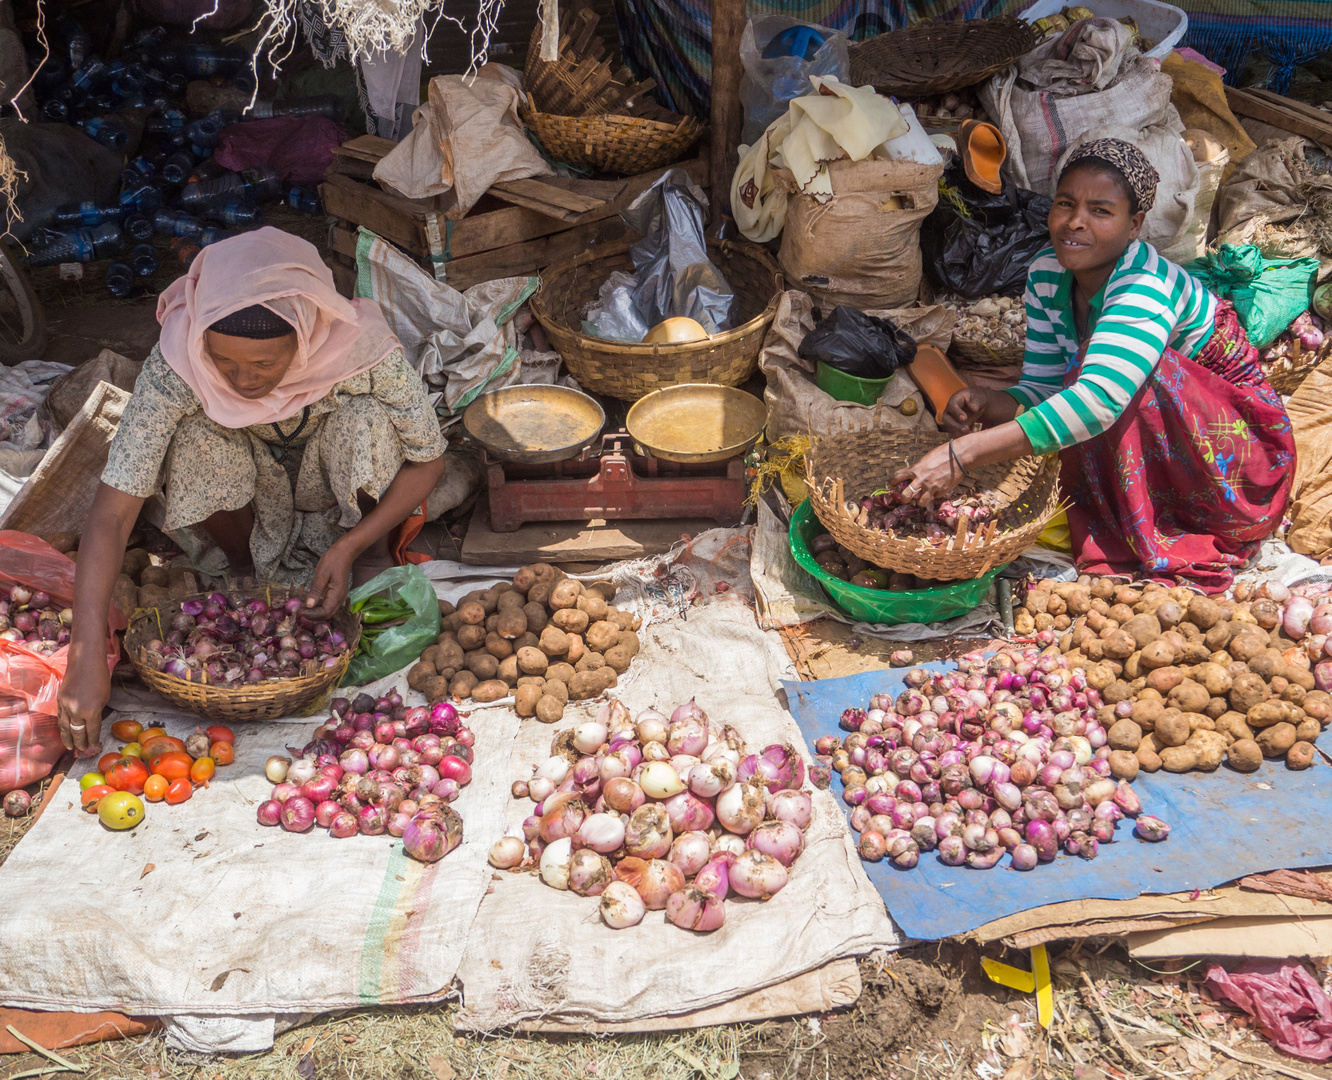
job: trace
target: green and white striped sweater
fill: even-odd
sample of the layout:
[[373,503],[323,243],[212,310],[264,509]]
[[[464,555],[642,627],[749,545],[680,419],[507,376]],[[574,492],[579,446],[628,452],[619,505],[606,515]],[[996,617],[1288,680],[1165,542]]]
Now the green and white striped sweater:
[[1072,303],[1073,273],[1061,267],[1051,247],[1038,255],[1029,271],[1025,294],[1027,333],[1023,372],[1019,384],[1007,391],[1028,409],[1016,419],[1039,456],[1097,437],[1114,423],[1154,369],[1167,346],[1191,358],[1208,342],[1212,331],[1218,301],[1196,278],[1161,256],[1150,244],[1132,241],[1103,288],[1091,301],[1088,325],[1091,335],[1080,376],[1071,386],[1063,390],[1064,377],[1079,350]]

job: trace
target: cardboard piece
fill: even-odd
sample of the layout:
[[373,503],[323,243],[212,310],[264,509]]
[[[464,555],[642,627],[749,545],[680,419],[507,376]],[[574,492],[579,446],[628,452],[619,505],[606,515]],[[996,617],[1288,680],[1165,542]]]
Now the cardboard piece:
[[1129,954],[1136,959],[1155,959],[1171,957],[1203,955],[1253,958],[1320,957],[1332,954],[1332,914],[1310,918],[1235,917],[1213,920],[1194,926],[1129,934],[1128,939]]

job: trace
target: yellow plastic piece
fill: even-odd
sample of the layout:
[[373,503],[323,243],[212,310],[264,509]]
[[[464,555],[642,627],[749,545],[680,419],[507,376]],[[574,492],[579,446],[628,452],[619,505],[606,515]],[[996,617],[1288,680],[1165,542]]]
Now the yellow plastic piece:
[[1042,944],[1031,949],[1032,971],[1027,971],[987,958],[982,958],[982,965],[987,975],[992,981],[1022,993],[1035,993],[1037,1001],[1038,1019],[1042,1026],[1048,1029],[1053,1019],[1053,999],[1048,958],[1046,947]]
[[1038,538],[1037,543],[1048,548],[1066,553],[1071,553],[1071,532],[1065,510],[1060,510],[1048,523]]

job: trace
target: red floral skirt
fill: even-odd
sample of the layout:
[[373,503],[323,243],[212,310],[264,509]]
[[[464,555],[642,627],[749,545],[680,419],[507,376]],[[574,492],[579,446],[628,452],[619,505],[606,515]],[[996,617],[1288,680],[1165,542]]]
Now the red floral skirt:
[[[1211,339],[1193,360],[1169,348],[1116,423],[1100,436],[1061,451],[1061,482],[1067,499],[1072,543],[1079,570],[1090,574],[1121,574],[1194,584],[1210,594],[1228,589],[1235,569],[1254,557],[1261,541],[1274,533],[1282,520],[1294,475],[1295,449],[1291,424],[1283,405],[1262,374],[1257,349],[1249,342],[1231,304],[1220,303]],[[1077,380],[1084,355],[1079,354],[1066,376],[1065,386]]]

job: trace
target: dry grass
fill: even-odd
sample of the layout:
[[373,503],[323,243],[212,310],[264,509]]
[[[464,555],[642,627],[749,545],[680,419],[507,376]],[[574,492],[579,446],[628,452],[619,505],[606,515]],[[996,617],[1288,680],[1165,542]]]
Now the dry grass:
[[16,846],[32,825],[35,819],[35,810],[40,804],[51,782],[50,777],[26,789],[32,798],[32,809],[22,818],[10,818],[0,814],[0,866],[2,866]]

